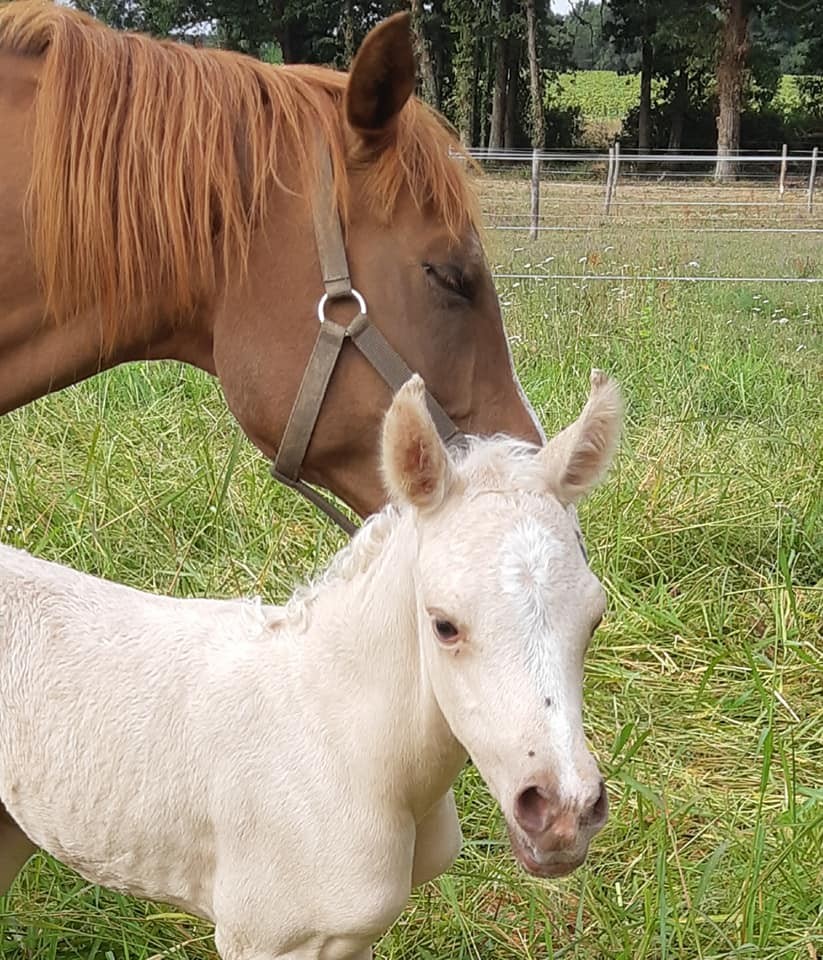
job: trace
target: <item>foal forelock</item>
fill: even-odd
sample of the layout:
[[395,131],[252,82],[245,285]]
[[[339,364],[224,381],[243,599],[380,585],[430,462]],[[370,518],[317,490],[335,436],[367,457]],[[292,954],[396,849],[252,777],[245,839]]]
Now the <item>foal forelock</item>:
[[[317,67],[272,67],[243,56],[113,31],[77,11],[36,0],[18,0],[0,7],[0,48],[45,58],[39,78],[28,211],[33,244],[51,315],[64,320],[92,307],[101,311],[104,344],[110,344],[122,323],[160,308],[169,316],[185,316],[212,293],[228,269],[244,270],[254,232],[283,171],[283,157],[297,158],[304,191],[311,193],[317,172],[318,143],[330,149],[338,203],[345,223],[349,200],[347,139],[341,110],[347,75]],[[452,157],[461,148],[437,115],[414,99],[401,112],[394,140],[375,157],[363,158],[365,201],[390,218],[404,188],[455,235],[473,220],[476,202],[464,171]]]
[[523,659],[528,675],[535,681],[535,690],[542,697],[555,701],[561,692],[564,665],[568,658],[577,659],[580,651],[559,649],[559,645],[567,641],[567,632],[563,628],[563,619],[578,615],[578,609],[585,609],[585,604],[575,605],[575,585],[577,578],[588,574],[576,554],[578,545],[554,531],[545,517],[522,517],[515,522],[505,535],[501,543],[498,565],[499,587],[511,613],[513,629],[522,644]]
[[[506,436],[485,437],[465,436],[461,445],[449,451],[459,482],[453,496],[471,502],[488,497],[498,498],[502,510],[531,503],[542,513],[546,507],[545,470],[535,458],[538,447]],[[555,535],[546,525],[550,520],[524,520],[514,526],[505,540],[499,561],[502,590],[517,598],[523,617],[536,637],[548,624],[550,615],[545,587],[558,566],[565,566],[566,547],[561,534]],[[314,601],[330,586],[347,582],[372,569],[377,576],[379,562],[391,537],[398,535],[405,537],[410,551],[408,559],[413,564],[415,547],[412,526],[401,528],[411,508],[389,504],[381,511],[368,518],[346,547],[339,551],[325,570],[308,583],[298,587],[281,612],[282,619],[304,628],[308,626]],[[585,554],[575,513],[569,517],[584,559]],[[387,572],[390,588],[402,572],[393,569]],[[556,504],[557,514],[569,513]]]
[[501,545],[499,568],[500,584],[503,593],[514,605],[518,612],[518,629],[527,639],[527,659],[531,666],[538,668],[536,652],[533,648],[535,639],[543,636],[552,626],[552,606],[549,592],[552,580],[563,557],[563,545],[543,523],[521,518],[505,536]]

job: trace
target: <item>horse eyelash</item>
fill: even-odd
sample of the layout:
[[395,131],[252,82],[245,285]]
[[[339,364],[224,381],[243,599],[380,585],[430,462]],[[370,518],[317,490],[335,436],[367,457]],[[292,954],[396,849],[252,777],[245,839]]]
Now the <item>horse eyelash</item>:
[[439,266],[427,261],[422,264],[424,270],[429,276],[433,276],[440,285],[467,300],[471,300],[471,290],[465,276],[460,268],[443,265]]

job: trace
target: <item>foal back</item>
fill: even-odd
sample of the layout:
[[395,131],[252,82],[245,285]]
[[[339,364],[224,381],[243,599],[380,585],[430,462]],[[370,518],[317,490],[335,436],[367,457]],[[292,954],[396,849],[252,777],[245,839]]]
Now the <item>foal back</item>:
[[186,601],[148,595],[36,559],[20,551],[0,546],[0,871],[0,890],[7,886],[37,845],[97,883],[156,899],[159,895],[191,912],[208,913],[202,890],[210,876],[208,771],[210,730],[198,737],[189,718],[215,712],[215,672],[231,674],[230,657],[219,654],[223,644],[241,646],[263,617],[251,604],[215,601]]

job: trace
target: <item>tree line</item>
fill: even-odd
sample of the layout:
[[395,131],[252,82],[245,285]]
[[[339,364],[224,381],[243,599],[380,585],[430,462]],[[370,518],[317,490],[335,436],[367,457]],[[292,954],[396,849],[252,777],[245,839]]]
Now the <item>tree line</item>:
[[[580,67],[640,73],[640,103],[630,126],[641,153],[661,144],[660,125],[667,127],[665,145],[674,152],[683,146],[684,124],[694,106],[711,104],[716,128],[717,178],[735,176],[735,156],[741,149],[741,118],[746,108],[773,94],[782,72],[815,75],[823,73],[823,0],[582,0],[577,0],[563,16],[553,11],[549,0],[218,0],[74,0],[78,6],[117,27],[188,37],[242,51],[276,62],[319,62],[346,68],[367,30],[399,8],[412,10],[420,67],[420,95],[450,119],[464,143],[496,149],[528,145],[549,147],[568,141],[579,118],[558,107],[551,95],[558,73]],[[820,119],[823,135],[823,82],[810,75],[800,86],[810,117]]]

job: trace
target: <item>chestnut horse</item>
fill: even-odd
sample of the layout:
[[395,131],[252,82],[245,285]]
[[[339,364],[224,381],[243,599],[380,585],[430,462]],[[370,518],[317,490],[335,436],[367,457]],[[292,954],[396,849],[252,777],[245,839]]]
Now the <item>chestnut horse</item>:
[[[0,8],[0,414],[125,361],[173,357],[218,376],[228,405],[251,441],[269,458],[276,454],[318,331],[317,304],[324,289],[311,206],[322,186],[321,163],[330,158],[332,179],[326,191],[340,215],[352,282],[367,301],[369,319],[410,368],[419,371],[446,412],[461,430],[479,434],[502,432],[537,443],[542,436],[514,375],[493,281],[478,237],[476,205],[456,141],[439,117],[412,96],[416,75],[407,14],[395,15],[368,34],[348,75],[313,66],[271,67],[242,56],[116,32],[75,11],[36,0],[16,0]],[[351,344],[343,346],[301,467],[304,479],[330,489],[363,516],[384,504],[377,462],[379,426],[392,392]],[[352,318],[352,301],[334,303],[328,315],[342,324]]]

